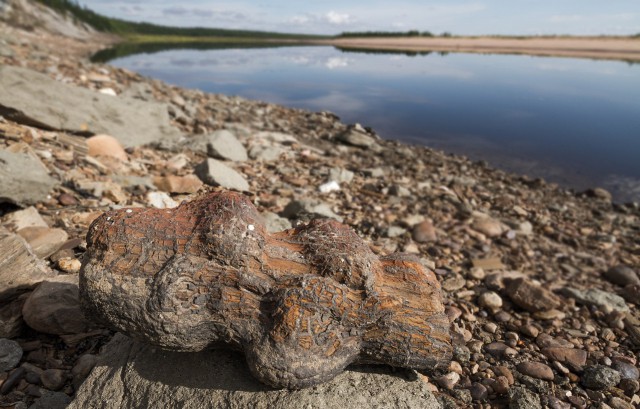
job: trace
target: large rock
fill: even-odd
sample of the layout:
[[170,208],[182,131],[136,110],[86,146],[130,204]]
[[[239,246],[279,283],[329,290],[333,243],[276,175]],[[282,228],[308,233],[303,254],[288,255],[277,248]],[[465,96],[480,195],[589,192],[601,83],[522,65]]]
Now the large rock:
[[[16,153],[0,150],[0,203],[5,202],[13,203],[22,206],[36,203],[45,200],[47,196],[56,184],[56,180],[50,177],[46,169],[37,157],[23,153]],[[0,100],[5,96],[0,86]],[[0,84],[3,80],[2,75],[2,67],[0,67]]]
[[409,380],[411,371],[392,371],[389,367],[361,366],[352,367],[329,382],[311,388],[294,391],[275,390],[265,386],[253,378],[240,354],[221,350],[192,353],[168,352],[145,345],[118,334],[105,348],[90,376],[82,385],[68,409],[125,408],[153,407],[162,408],[178,407],[186,409],[207,408],[251,408],[260,409],[372,407],[379,408],[414,408],[429,409],[442,407],[421,380]]
[[220,159],[235,161],[244,161],[248,160],[246,149],[242,144],[230,131],[224,130],[219,130],[207,136],[208,140],[207,145],[207,152],[209,156]]
[[0,114],[18,122],[54,129],[89,132],[95,134],[108,134],[118,139],[125,147],[141,145],[166,139],[174,139],[180,136],[178,129],[171,126],[166,105],[121,96],[116,98],[76,86],[64,84],[45,75],[23,68],[7,66],[1,66],[0,71]]
[[28,294],[24,294],[4,304],[0,305],[0,338],[13,338],[19,336],[24,326],[24,322],[22,316],[22,308]]
[[226,165],[220,161],[210,158],[196,166],[195,173],[204,183],[215,186],[219,185],[225,188],[238,190],[239,191],[249,191],[249,185],[243,176],[239,173]]
[[38,259],[33,253],[23,238],[0,227],[0,303],[6,302],[14,298],[21,293],[31,289],[44,280],[54,276],[53,272],[49,269],[43,261]]
[[85,318],[79,304],[78,287],[78,275],[62,275],[42,283],[34,290],[25,303],[22,311],[25,322],[32,328],[40,332],[59,335],[83,333],[93,328]]

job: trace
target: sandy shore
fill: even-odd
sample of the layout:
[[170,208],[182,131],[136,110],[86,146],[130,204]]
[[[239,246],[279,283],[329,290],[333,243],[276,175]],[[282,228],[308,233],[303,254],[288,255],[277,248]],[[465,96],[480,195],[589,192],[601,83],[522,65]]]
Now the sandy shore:
[[436,51],[478,53],[522,54],[532,55],[624,60],[629,61],[640,61],[640,40],[627,37],[589,37],[527,38],[464,37],[446,38],[400,37],[396,38],[348,38],[329,40],[324,43],[343,48],[417,52],[422,51]]

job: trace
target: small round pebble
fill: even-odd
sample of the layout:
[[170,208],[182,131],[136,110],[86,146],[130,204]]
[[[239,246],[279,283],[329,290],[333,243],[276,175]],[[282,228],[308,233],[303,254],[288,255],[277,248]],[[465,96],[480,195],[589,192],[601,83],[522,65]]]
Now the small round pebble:
[[552,369],[548,366],[542,363],[536,362],[523,362],[517,365],[517,369],[521,374],[529,376],[534,378],[539,379],[550,381],[554,381],[554,374]]
[[584,387],[594,390],[603,390],[617,385],[621,379],[620,373],[614,369],[603,365],[594,365],[586,368],[581,378],[581,382]]
[[483,400],[487,399],[488,395],[488,393],[487,388],[483,385],[479,383],[473,383],[469,389],[470,392],[473,400]]
[[46,369],[41,375],[41,381],[44,387],[52,391],[56,391],[62,388],[66,381],[66,372],[62,370],[58,369]]
[[0,372],[4,372],[12,369],[16,367],[23,355],[23,351],[19,344],[15,341],[2,338],[4,339],[0,339]]
[[501,297],[496,292],[488,291],[481,294],[478,298],[478,305],[481,307],[486,308],[493,311],[498,309],[502,307],[503,301]]
[[615,284],[623,286],[640,284],[640,278],[633,268],[626,265],[621,264],[612,267],[604,273],[604,277],[609,281]]
[[78,273],[81,267],[81,262],[76,258],[63,257],[63,258],[59,259],[57,264],[59,269],[67,273],[72,274]]

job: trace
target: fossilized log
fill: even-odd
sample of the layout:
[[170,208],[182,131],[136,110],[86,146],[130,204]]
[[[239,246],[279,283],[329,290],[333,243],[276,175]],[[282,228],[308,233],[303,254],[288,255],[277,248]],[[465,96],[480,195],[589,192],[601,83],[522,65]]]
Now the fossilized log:
[[80,278],[81,301],[88,314],[113,328],[145,342],[172,350],[195,351],[222,345],[242,350],[252,373],[261,381],[276,387],[303,388],[331,379],[351,363],[384,363],[396,366],[422,369],[448,363],[451,353],[450,335],[437,279],[413,257],[401,254],[378,258],[350,227],[331,220],[315,220],[304,226],[268,235],[255,207],[242,194],[218,191],[170,210],[150,209],[123,209],[105,213],[91,225],[87,238],[88,247]]

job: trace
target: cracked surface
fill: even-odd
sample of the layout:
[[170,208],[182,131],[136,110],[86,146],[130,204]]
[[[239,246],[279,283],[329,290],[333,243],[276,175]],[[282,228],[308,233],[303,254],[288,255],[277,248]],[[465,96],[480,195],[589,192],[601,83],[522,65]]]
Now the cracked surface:
[[399,254],[378,258],[350,227],[331,220],[314,220],[307,225],[274,234],[267,233],[256,209],[244,195],[231,192],[214,192],[173,209],[123,209],[105,213],[91,225],[87,238],[88,249],[80,276],[81,301],[86,311],[107,325],[144,342],[172,350],[195,351],[224,346],[243,351],[251,372],[261,381],[275,387],[302,388],[332,379],[351,363],[381,363],[417,369],[431,368],[448,362],[451,355],[451,342],[438,280],[412,256]]

